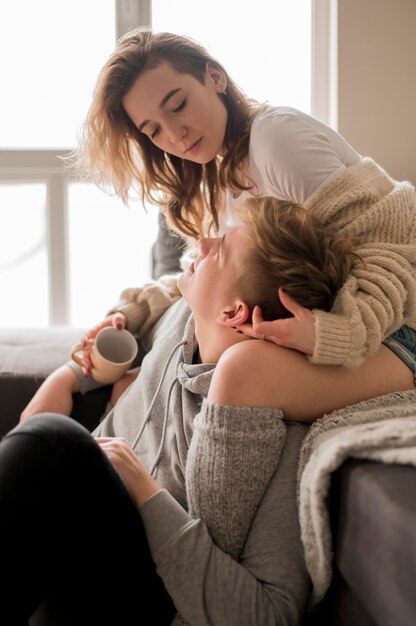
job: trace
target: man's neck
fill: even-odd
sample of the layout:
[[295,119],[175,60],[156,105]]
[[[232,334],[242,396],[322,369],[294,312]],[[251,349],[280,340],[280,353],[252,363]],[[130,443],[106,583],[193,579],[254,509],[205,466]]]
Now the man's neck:
[[236,343],[249,339],[250,338],[238,334],[231,328],[225,327],[217,323],[209,324],[204,321],[199,321],[195,319],[195,333],[199,348],[199,360],[203,363],[216,363],[225,350]]

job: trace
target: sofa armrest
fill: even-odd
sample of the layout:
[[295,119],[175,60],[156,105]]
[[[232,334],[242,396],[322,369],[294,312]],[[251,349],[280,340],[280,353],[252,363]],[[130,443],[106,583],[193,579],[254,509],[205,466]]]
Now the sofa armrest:
[[[72,347],[84,333],[84,329],[76,329],[65,327],[53,327],[48,329],[0,330],[0,438],[18,423],[20,414],[48,375],[67,361]],[[74,395],[74,404],[71,416],[91,431],[97,424],[100,417],[103,413],[111,392],[111,386],[106,386],[90,392],[84,396],[78,393]]]
[[351,460],[341,470],[339,480],[339,501],[336,540],[335,563],[341,575],[376,624],[382,626],[393,624],[412,626],[416,623],[416,600],[415,591],[416,569],[416,467],[410,465],[386,464],[376,462]]
[[416,467],[409,465],[387,464],[369,461],[350,459],[332,477],[331,484],[330,503],[333,537],[333,579],[326,596],[304,626],[390,626],[394,625],[409,626],[416,624],[416,597],[414,591],[416,576]]

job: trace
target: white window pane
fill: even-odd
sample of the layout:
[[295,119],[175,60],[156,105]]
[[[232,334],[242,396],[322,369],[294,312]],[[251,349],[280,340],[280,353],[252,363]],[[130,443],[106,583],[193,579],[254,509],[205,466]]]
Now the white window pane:
[[263,102],[267,100],[273,105],[292,106],[310,114],[311,106],[311,0],[227,0],[212,0],[202,3],[191,0],[152,0],[152,22],[155,31],[167,31],[189,36],[205,46],[222,65],[248,96]]
[[6,328],[29,327],[34,328],[47,326],[49,321],[48,281],[46,212],[46,184],[22,184],[16,185],[0,184],[0,290],[2,301],[0,309],[0,327]]
[[73,0],[69,2],[60,0],[20,0],[16,2],[0,2],[0,72],[2,83],[2,91],[0,123],[0,147],[24,148],[71,147],[76,145],[76,134],[84,118],[90,103],[92,91],[99,71],[115,45],[115,15],[114,0]]
[[139,204],[131,203],[130,208],[125,207],[119,199],[107,195],[92,185],[74,183],[69,186],[68,213],[70,291],[71,295],[70,314],[70,324],[79,327],[89,327],[102,320],[110,307],[115,304],[122,290],[128,287],[138,287],[151,278],[151,247],[157,235],[158,225],[158,209],[150,207],[147,213]]

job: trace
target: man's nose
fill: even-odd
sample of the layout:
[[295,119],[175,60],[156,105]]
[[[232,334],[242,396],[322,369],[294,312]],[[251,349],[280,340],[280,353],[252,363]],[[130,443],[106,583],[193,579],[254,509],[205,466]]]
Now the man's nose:
[[221,238],[204,237],[199,240],[199,252],[201,257],[205,257],[210,251],[211,250],[219,246],[221,241]]

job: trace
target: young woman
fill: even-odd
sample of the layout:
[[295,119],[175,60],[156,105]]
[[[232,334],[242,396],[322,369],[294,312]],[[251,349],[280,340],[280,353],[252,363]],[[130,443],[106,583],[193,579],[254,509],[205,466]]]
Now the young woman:
[[[124,201],[135,188],[146,199],[159,204],[172,227],[190,239],[204,236],[210,229],[221,235],[238,222],[236,210],[248,197],[265,195],[305,205],[320,221],[355,239],[355,249],[365,263],[359,268],[353,268],[329,313],[316,308],[311,312],[281,292],[277,296],[292,314],[292,319],[276,321],[273,328],[274,341],[281,347],[304,352],[313,364],[343,367],[330,393],[339,394],[344,386],[342,374],[361,365],[367,358],[379,353],[371,374],[378,382],[377,395],[387,392],[386,367],[401,371],[402,341],[394,332],[406,325],[411,335],[416,325],[416,192],[409,183],[393,181],[372,159],[359,155],[339,134],[317,120],[295,109],[254,102],[241,92],[222,67],[202,46],[187,38],[167,33],[153,33],[147,29],[137,29],[123,36],[100,73],[79,150],[72,156],[79,170],[101,185],[109,184]],[[248,343],[227,353],[219,364],[210,391],[215,402],[251,404],[260,400],[251,394],[265,374],[256,364],[264,345]],[[143,319],[143,290],[129,288],[107,318],[88,333],[91,338],[103,325],[116,323],[136,332]],[[294,380],[300,374],[291,367],[293,352],[282,349],[276,352],[275,385],[279,385],[281,371]],[[305,373],[305,389],[324,388],[327,370],[312,368]],[[392,364],[387,350],[380,350],[381,342],[391,335],[388,346],[398,357]],[[260,374],[251,386],[243,383],[247,371]]]

